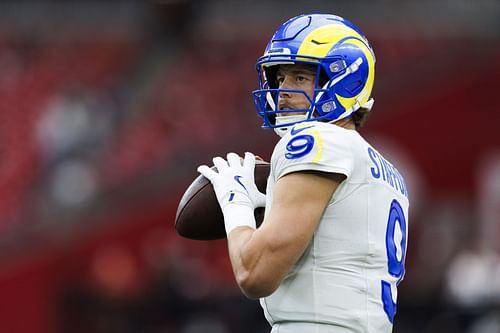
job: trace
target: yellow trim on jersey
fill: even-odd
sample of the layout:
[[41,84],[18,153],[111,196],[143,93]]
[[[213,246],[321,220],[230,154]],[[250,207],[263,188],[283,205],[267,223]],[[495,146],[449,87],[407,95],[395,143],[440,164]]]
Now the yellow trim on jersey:
[[318,130],[313,127],[315,125],[311,125],[311,123],[307,122],[303,122],[295,125],[294,128],[298,130],[302,128],[308,127],[312,127],[309,130],[311,133],[315,141],[315,146],[317,146],[317,151],[312,161],[312,163],[316,164],[320,162],[323,156],[324,146],[324,142]]
[[313,128],[310,130],[317,144],[317,151],[312,162],[316,164],[320,162],[323,156],[324,144],[324,143],[319,132],[315,129]]

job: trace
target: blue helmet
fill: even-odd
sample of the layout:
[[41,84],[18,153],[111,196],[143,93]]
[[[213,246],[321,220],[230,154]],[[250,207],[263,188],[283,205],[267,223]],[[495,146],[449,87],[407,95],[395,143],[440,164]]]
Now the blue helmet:
[[[358,28],[350,22],[338,16],[329,14],[305,14],[293,18],[284,23],[275,33],[268,44],[263,56],[258,59],[256,66],[259,79],[259,89],[252,92],[254,102],[258,115],[264,119],[263,128],[275,128],[280,135],[295,123],[317,120],[329,122],[333,122],[350,116],[360,108],[371,109],[373,102],[371,96],[374,80],[375,55],[366,38]],[[279,89],[276,76],[279,65],[305,63],[317,66],[314,96],[310,97],[302,90]],[[280,92],[302,93],[310,100],[309,108],[301,110],[278,110],[277,106]],[[294,116],[282,117],[287,112],[293,112]],[[297,117],[297,112],[302,115]]]

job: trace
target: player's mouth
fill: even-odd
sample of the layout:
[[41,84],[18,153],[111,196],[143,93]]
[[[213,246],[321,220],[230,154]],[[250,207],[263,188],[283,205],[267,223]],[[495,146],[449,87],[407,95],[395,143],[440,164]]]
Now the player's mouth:
[[279,103],[278,108],[278,110],[290,110],[297,109],[288,103]]

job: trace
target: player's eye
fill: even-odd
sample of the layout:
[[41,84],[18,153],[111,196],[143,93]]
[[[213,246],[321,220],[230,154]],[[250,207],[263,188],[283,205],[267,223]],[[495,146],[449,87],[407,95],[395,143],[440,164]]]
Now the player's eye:
[[304,82],[308,80],[308,78],[304,76],[300,75],[297,75],[296,77],[296,81],[299,82]]

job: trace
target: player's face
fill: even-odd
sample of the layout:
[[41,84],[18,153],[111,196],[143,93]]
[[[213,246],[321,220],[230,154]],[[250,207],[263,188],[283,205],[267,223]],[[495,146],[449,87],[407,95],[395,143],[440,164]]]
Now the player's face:
[[[316,66],[299,63],[298,64],[280,65],[277,75],[278,84],[280,89],[287,89],[302,90],[311,98],[313,97],[314,93],[316,74]],[[310,103],[304,94],[300,93],[285,92],[281,92],[279,96],[278,105],[279,110],[304,109],[309,108]],[[289,115],[293,115],[293,113],[286,113]]]

